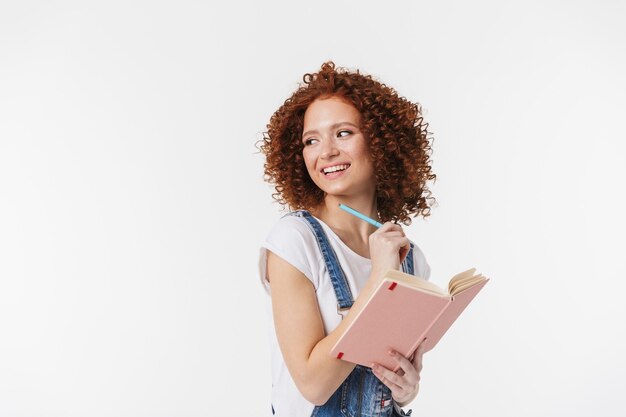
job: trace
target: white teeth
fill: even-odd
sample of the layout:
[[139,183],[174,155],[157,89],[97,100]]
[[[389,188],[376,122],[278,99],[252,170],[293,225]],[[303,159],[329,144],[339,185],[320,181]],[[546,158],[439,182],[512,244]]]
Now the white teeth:
[[339,165],[326,168],[322,169],[325,174],[334,172],[347,169],[350,166],[347,164],[343,164],[345,165]]

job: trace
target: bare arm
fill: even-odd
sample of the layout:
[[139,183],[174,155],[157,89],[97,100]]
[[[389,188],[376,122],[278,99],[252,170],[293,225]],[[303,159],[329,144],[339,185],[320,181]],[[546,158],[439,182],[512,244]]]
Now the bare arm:
[[293,379],[303,396],[309,401],[317,405],[324,404],[327,400],[351,372],[355,365],[332,357],[328,353],[338,338],[337,329],[326,337],[313,285],[300,271],[278,256],[270,252],[268,256],[268,275],[270,280],[274,321],[278,340],[286,364]]
[[[332,357],[329,353],[341,334],[355,318],[351,310],[335,329],[326,336],[313,285],[300,271],[278,256],[269,252],[267,269],[271,287],[273,315],[278,341],[289,372],[301,393],[309,401],[318,405],[324,404],[352,371],[355,365]],[[354,303],[355,307],[364,303],[375,288],[384,272],[389,269],[398,269],[402,258],[407,254],[408,241],[399,226],[387,223],[370,236],[370,250],[372,261],[372,272],[367,283]]]

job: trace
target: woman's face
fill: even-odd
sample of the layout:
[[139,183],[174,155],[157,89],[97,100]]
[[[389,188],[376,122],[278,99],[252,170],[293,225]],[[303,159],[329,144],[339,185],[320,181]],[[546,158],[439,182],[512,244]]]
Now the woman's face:
[[334,96],[329,98],[317,99],[307,108],[304,117],[304,125],[302,139],[304,145],[303,155],[308,172],[315,184],[326,193],[330,195],[355,196],[361,193],[375,193],[375,175],[366,139],[360,128],[361,124],[361,116],[358,110],[346,100]]

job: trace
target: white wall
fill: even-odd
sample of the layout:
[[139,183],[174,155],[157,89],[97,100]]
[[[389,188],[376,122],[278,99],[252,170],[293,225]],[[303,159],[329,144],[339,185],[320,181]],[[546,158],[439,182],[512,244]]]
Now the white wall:
[[372,74],[423,106],[435,138],[433,161],[438,180],[432,188],[439,203],[428,220],[415,221],[407,232],[427,253],[435,282],[443,286],[451,275],[473,265],[493,279],[434,351],[426,355],[421,394],[413,404],[415,416],[623,416],[626,411],[623,388],[626,377],[626,316],[624,263],[626,155],[624,117],[626,110],[626,7],[620,1],[518,2],[324,2],[232,2],[227,6],[194,1],[4,2],[0,6],[0,416],[158,416],[269,415],[269,371],[264,296],[256,274],[258,245],[280,213],[262,179],[262,159],[254,147],[272,113],[295,88],[304,73],[317,70],[325,59]]

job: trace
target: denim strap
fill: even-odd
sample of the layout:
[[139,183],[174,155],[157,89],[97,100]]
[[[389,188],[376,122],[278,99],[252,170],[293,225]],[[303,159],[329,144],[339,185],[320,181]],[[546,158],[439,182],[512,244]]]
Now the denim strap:
[[[288,214],[304,218],[307,222],[315,236],[327,267],[338,302],[338,310],[350,309],[354,301],[347,280],[335,253],[328,240],[327,236],[319,222],[306,210],[300,210]],[[413,252],[414,244],[410,242],[410,248],[408,253],[401,265],[403,272],[414,276],[414,267]]]
[[406,274],[414,275],[414,267],[413,252],[414,244],[410,242],[410,248],[408,253],[402,263],[402,268],[403,272],[408,273]]
[[307,222],[315,236],[328,270],[338,303],[338,310],[345,310],[350,308],[354,301],[349,285],[337,257],[335,252],[329,242],[328,238],[321,225],[307,210],[300,210],[289,214],[292,214],[304,218]]

